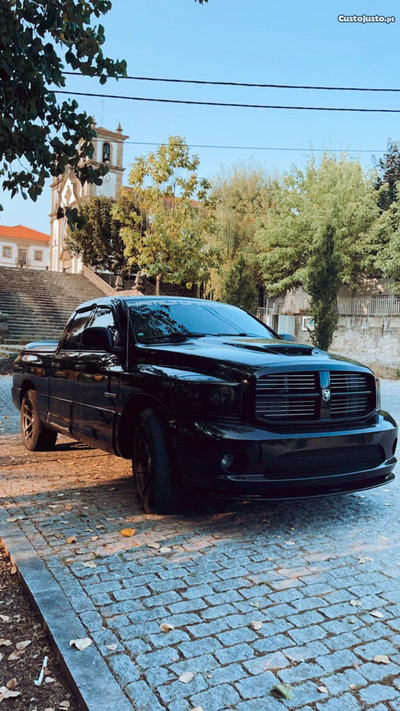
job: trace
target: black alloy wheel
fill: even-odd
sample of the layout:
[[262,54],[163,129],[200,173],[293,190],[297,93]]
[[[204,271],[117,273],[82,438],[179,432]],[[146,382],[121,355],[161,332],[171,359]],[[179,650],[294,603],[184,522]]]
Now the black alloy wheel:
[[49,451],[53,449],[57,438],[57,432],[51,430],[42,423],[40,419],[37,401],[37,395],[36,391],[31,389],[24,393],[21,405],[21,435],[24,446],[30,451]]
[[140,508],[146,513],[166,514],[176,512],[181,502],[181,487],[179,479],[172,465],[171,447],[166,426],[159,414],[154,409],[147,409],[140,412],[137,418],[134,431],[133,458],[132,462],[135,494]]

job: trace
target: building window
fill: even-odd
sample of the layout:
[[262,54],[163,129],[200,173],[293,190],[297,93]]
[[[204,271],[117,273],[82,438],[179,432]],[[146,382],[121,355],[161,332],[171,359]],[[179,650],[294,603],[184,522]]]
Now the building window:
[[2,257],[5,258],[11,258],[12,256],[12,248],[9,246],[3,246],[2,251]]
[[110,163],[110,144],[107,142],[106,141],[103,145],[102,160],[103,163]]
[[34,253],[34,260],[37,261],[43,261],[43,252],[40,250],[35,250]]

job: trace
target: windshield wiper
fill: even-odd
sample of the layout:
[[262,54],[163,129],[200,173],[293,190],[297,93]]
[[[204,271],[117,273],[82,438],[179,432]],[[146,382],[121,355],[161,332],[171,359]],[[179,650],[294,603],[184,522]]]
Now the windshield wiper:
[[231,337],[256,337],[260,338],[264,337],[256,334],[252,334],[240,332],[241,333],[221,333],[215,334],[216,336]]
[[184,340],[188,338],[200,338],[205,336],[207,334],[195,332],[173,332],[168,334],[161,334],[145,337],[141,337],[141,342],[148,342],[168,340]]

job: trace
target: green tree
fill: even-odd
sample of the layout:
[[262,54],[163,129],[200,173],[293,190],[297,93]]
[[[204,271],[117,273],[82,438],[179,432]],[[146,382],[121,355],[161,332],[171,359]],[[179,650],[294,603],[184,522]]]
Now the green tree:
[[374,162],[378,171],[378,176],[376,180],[376,187],[379,191],[378,206],[383,211],[388,210],[394,201],[398,201],[397,183],[400,182],[400,146],[399,142],[389,139],[387,145],[387,151],[385,155],[377,161]]
[[366,269],[365,255],[368,233],[379,212],[373,174],[365,175],[359,162],[343,153],[339,155],[324,154],[319,164],[312,158],[308,163],[304,172],[296,168],[284,176],[282,183],[275,185],[274,208],[269,210],[267,219],[257,232],[256,240],[259,250],[258,260],[267,292],[273,296],[298,287],[305,287],[308,271],[308,262],[318,242],[320,236],[329,225],[335,230],[336,250],[340,258],[340,280],[351,288],[356,288]]
[[255,313],[257,307],[258,291],[252,271],[243,255],[244,254],[240,254],[235,261],[229,271],[224,281],[222,297],[222,300],[252,313]]
[[[73,229],[69,229],[66,244],[67,249],[81,257],[85,265],[112,272],[116,275],[126,276],[130,271],[127,258],[124,253],[125,244],[120,234],[121,222],[113,216],[112,210],[115,200],[107,197],[94,197],[82,201],[79,207],[79,214],[80,218],[79,225]],[[134,211],[133,196],[126,194],[120,198],[121,210],[129,214]]]
[[156,277],[156,293],[160,293],[161,282],[185,283],[190,287],[192,283],[206,281],[209,277],[210,269],[218,265],[218,252],[212,242],[216,231],[215,202],[209,195],[209,182],[197,176],[199,161],[198,155],[190,156],[189,149],[184,139],[178,136],[170,136],[167,144],[162,144],[157,150],[135,160],[130,169],[129,180],[139,211],[128,215],[121,208],[119,200],[113,209],[113,215],[123,223],[121,234],[126,246],[125,253],[128,257],[128,264],[136,263],[146,277]]
[[273,185],[276,178],[271,176],[261,167],[250,162],[246,164],[238,164],[227,170],[223,170],[212,179],[212,192],[217,204],[217,219],[219,228],[217,233],[218,243],[221,254],[221,265],[218,271],[212,269],[210,281],[207,286],[207,293],[217,299],[223,298],[224,280],[223,274],[227,275],[239,254],[243,254],[253,281],[258,287],[262,289],[262,281],[259,272],[254,241],[254,237],[261,218],[265,217],[272,205]]
[[[393,199],[386,209],[383,210],[379,216],[373,223],[370,229],[366,240],[365,249],[365,257],[364,261],[369,272],[373,273],[377,276],[388,278],[393,280],[392,289],[398,289],[400,278],[400,202],[399,197],[400,181],[393,192]],[[385,186],[381,187],[384,191]]]
[[[19,190],[24,198],[30,197],[34,202],[42,191],[46,178],[61,175],[68,164],[81,181],[101,184],[101,177],[107,170],[106,166],[95,167],[83,159],[93,159],[92,138],[96,135],[92,127],[92,118],[84,112],[79,112],[76,100],[57,101],[56,90],[65,87],[65,65],[86,75],[98,77],[102,85],[110,77],[124,76],[126,72],[126,61],[114,61],[105,57],[102,50],[105,38],[103,25],[91,26],[92,19],[107,13],[112,6],[109,0],[0,0],[0,104],[2,108],[2,118],[0,124],[0,173],[4,176],[3,187],[15,195]],[[72,217],[73,211],[69,210],[67,216]]]
[[314,331],[309,331],[312,343],[323,350],[329,350],[339,319],[337,308],[337,293],[342,282],[341,277],[341,260],[336,248],[335,229],[328,224],[317,240],[312,253],[308,261],[305,285],[307,291],[311,298],[310,312],[314,322]]

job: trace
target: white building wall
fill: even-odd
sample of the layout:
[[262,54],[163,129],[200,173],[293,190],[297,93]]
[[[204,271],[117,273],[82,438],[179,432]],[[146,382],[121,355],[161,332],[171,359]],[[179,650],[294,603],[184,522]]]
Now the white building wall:
[[[49,254],[50,252],[48,244],[31,242],[28,240],[15,242],[8,238],[0,238],[0,266],[18,267],[17,261],[20,249],[25,249],[29,268],[36,269],[40,269],[44,270],[49,268]],[[3,257],[3,247],[10,248],[11,250],[11,257]],[[42,260],[35,259],[35,252],[41,252]]]

